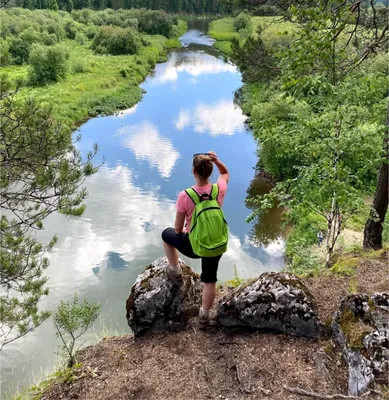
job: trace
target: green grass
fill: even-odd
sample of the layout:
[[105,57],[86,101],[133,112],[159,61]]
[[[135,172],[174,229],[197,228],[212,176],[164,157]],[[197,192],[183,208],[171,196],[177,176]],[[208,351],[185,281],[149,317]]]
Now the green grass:
[[[138,55],[106,56],[96,55],[89,47],[91,42],[81,45],[69,40],[64,42],[70,50],[69,72],[65,80],[48,86],[34,88],[26,86],[20,90],[20,96],[33,96],[41,102],[53,105],[54,109],[53,116],[62,121],[67,125],[72,127],[91,116],[99,114],[111,114],[120,109],[129,108],[141,100],[142,92],[138,85],[144,80],[156,63],[166,60],[166,50],[180,45],[178,38],[187,30],[187,23],[181,20],[176,31],[177,38],[169,39],[158,35],[145,37],[150,45],[141,48]],[[7,72],[12,79],[27,79],[29,66],[13,66],[12,67],[2,68],[2,72]],[[84,73],[72,73],[73,66],[80,62],[84,64]]]
[[[255,35],[259,26],[263,26],[264,30],[262,34],[262,38],[264,42],[269,44],[275,41],[280,40],[284,37],[293,33],[296,29],[293,23],[281,21],[280,17],[251,17],[253,35]],[[231,42],[233,38],[242,39],[241,34],[235,31],[233,24],[234,18],[229,17],[212,21],[210,24],[208,33],[210,37],[214,38],[216,40],[214,47],[226,54],[229,55],[231,51]]]

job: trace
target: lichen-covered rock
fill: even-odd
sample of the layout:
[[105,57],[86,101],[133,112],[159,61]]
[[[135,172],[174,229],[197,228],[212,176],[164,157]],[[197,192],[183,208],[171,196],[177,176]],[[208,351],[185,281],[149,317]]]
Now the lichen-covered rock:
[[279,331],[293,335],[312,337],[318,337],[322,328],[316,312],[316,306],[313,297],[303,283],[294,275],[287,273],[264,273],[256,280],[250,281],[230,292],[219,301],[218,308],[218,323],[227,328],[242,327],[254,329]]
[[384,376],[388,373],[389,361],[389,329],[388,324],[389,296],[385,293],[376,293],[370,297],[365,294],[355,294],[349,295],[341,300],[339,309],[335,314],[332,321],[333,337],[335,342],[339,347],[345,361],[349,367],[349,376],[348,387],[349,395],[354,396],[358,396],[364,393],[368,387],[377,377]]
[[172,330],[176,331],[185,328],[188,320],[197,314],[201,303],[202,289],[199,275],[192,270],[188,265],[181,261],[180,264],[182,268],[184,281],[181,286],[176,286],[167,278],[165,270],[168,265],[168,261],[165,257],[161,257],[146,268],[144,272],[139,275],[131,290],[131,293],[126,303],[126,315],[128,323],[136,336],[148,330]]

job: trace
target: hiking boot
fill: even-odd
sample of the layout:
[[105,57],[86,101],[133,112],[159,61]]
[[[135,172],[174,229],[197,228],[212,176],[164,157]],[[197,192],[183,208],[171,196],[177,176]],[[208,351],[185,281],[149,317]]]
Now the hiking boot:
[[169,265],[166,269],[166,274],[169,280],[171,280],[174,284],[178,286],[182,285],[183,281],[183,275],[181,269],[181,267],[179,271],[177,271],[174,269]]
[[210,321],[210,317],[208,313],[208,315],[204,315],[200,309],[198,317],[198,326],[200,330],[206,330],[208,326]]

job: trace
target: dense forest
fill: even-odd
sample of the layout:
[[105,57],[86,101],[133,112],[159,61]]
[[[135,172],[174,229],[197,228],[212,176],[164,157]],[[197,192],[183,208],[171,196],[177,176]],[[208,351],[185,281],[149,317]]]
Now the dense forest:
[[173,13],[202,14],[214,14],[223,12],[225,8],[218,0],[133,0],[45,0],[12,0],[8,4],[7,0],[2,0],[3,3],[6,2],[8,6],[13,6],[27,8],[32,10],[37,9],[45,9],[71,11],[74,9],[80,9],[87,8],[97,10],[102,10],[106,8],[111,8],[116,10],[121,9],[143,8],[153,10],[164,10]]

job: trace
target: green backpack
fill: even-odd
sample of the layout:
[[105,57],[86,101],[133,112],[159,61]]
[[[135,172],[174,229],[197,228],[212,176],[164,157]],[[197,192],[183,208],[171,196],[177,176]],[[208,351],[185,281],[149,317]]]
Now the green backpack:
[[200,196],[192,187],[186,190],[187,194],[195,204],[195,208],[192,215],[191,224],[191,228],[189,234],[189,239],[194,253],[201,257],[213,257],[221,255],[227,251],[228,235],[228,226],[223,212],[217,200],[219,189],[217,184],[213,184],[210,195],[206,194]]

